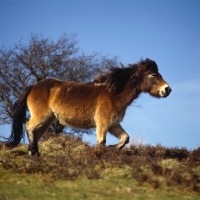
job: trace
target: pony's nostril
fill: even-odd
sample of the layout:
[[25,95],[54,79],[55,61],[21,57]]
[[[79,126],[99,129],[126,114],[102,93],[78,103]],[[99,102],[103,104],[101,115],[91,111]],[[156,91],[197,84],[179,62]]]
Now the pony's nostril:
[[169,86],[165,88],[165,92],[169,94],[171,92],[171,88]]

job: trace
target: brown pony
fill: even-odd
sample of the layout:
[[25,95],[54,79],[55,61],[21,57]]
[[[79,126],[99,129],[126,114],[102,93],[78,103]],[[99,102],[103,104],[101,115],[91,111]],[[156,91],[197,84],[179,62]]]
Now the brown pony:
[[26,109],[28,108],[31,116],[29,120],[25,125],[29,141],[29,155],[39,155],[38,146],[38,141],[55,119],[59,120],[61,124],[68,126],[85,129],[96,127],[97,143],[106,145],[106,133],[108,131],[119,139],[119,143],[115,146],[119,149],[123,148],[129,141],[129,137],[120,124],[124,117],[127,107],[138,97],[141,92],[148,93],[152,96],[159,98],[167,97],[170,93],[171,89],[168,84],[164,81],[158,70],[157,64],[153,61],[149,59],[142,60],[136,64],[129,65],[128,67],[112,67],[107,71],[95,77],[94,82],[88,83],[82,83],[66,81],[63,81],[51,78],[46,79],[26,88],[21,97],[14,103],[12,117],[13,117],[12,132],[8,139],[7,146],[13,147],[19,144],[24,135],[24,131],[23,124],[25,123],[26,115]]

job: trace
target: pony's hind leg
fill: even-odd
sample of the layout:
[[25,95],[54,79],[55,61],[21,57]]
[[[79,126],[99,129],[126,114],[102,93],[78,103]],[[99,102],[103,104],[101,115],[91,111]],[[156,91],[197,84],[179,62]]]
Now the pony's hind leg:
[[41,117],[39,119],[36,117],[32,117],[26,124],[26,129],[29,141],[29,146],[28,151],[29,149],[29,155],[38,155],[39,157],[38,142],[42,136],[55,119],[53,113],[52,113],[47,116]]
[[108,131],[113,135],[120,139],[119,143],[114,146],[118,149],[122,149],[129,141],[129,136],[124,130],[121,126],[120,124],[116,124],[118,125],[114,125],[110,127]]

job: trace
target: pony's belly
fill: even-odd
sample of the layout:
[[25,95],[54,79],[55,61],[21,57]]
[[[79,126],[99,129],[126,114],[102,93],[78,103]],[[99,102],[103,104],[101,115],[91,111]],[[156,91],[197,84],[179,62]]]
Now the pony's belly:
[[68,116],[62,116],[62,117],[57,115],[56,117],[62,125],[71,127],[76,128],[87,129],[95,127],[95,124],[92,119],[91,119],[84,117],[80,117],[76,116],[72,117]]
[[64,121],[60,122],[61,124],[67,126],[75,128],[85,129],[89,129],[95,127],[95,125],[91,123],[83,122],[84,123],[79,123],[71,121]]

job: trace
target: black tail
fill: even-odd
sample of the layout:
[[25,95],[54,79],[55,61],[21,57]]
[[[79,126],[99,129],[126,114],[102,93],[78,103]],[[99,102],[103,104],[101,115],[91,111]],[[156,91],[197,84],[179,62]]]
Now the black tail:
[[14,147],[18,145],[20,143],[21,139],[24,139],[25,130],[24,129],[24,125],[26,118],[26,113],[27,103],[26,105],[27,98],[32,88],[32,86],[28,86],[23,93],[19,98],[14,104],[12,110],[12,115],[11,113],[12,121],[12,128],[10,137],[8,138],[8,142],[6,142],[6,146],[10,147]]

